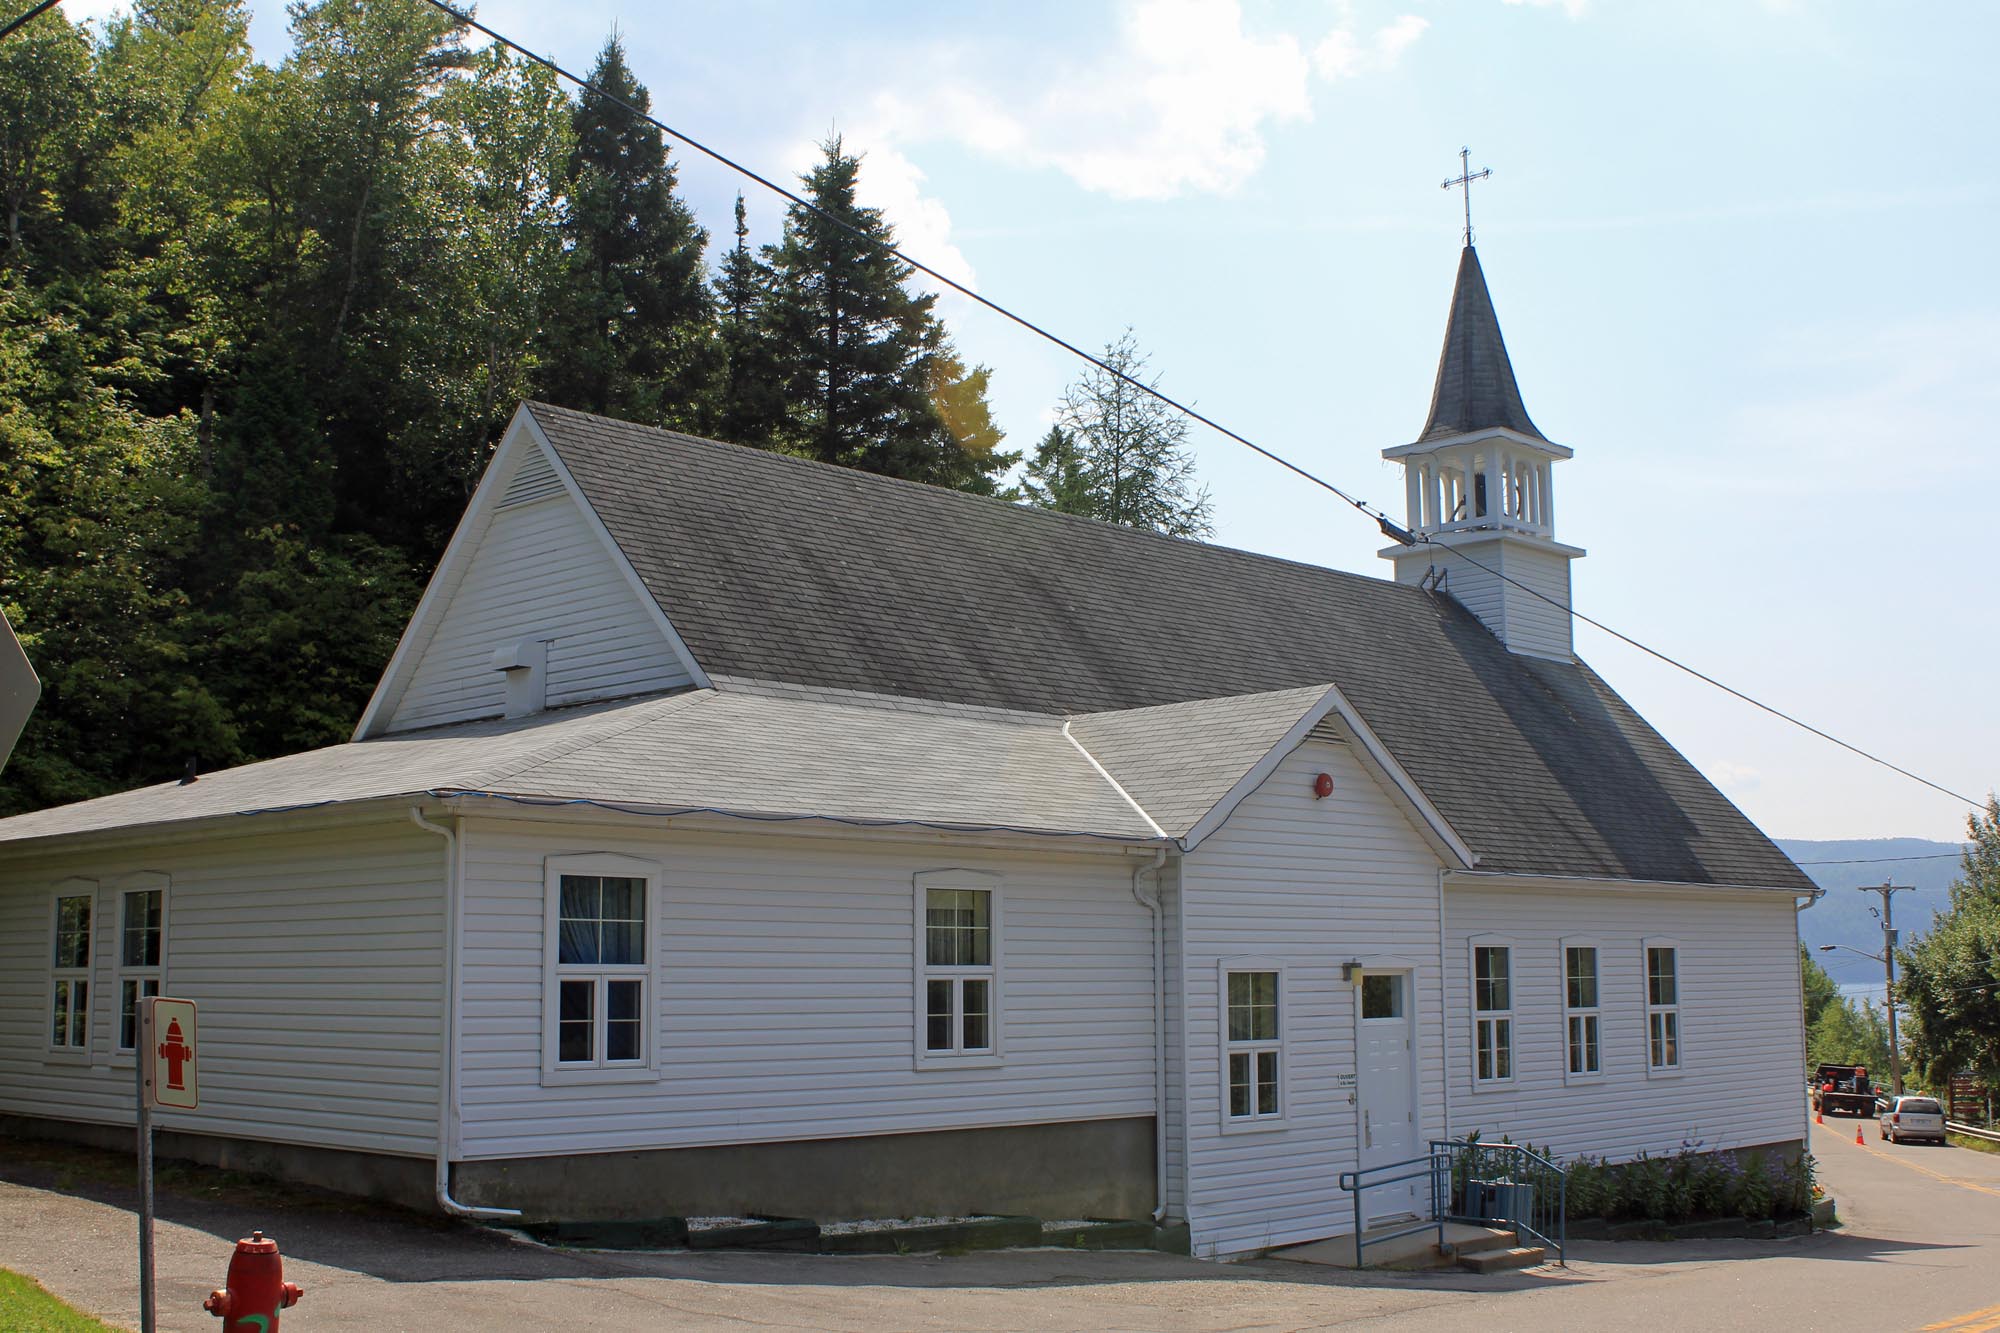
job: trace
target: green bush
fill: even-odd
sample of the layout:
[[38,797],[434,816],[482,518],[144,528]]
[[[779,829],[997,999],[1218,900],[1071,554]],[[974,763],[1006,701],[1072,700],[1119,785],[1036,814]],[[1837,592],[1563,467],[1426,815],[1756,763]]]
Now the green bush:
[[[1571,1219],[1644,1220],[1670,1224],[1711,1217],[1784,1218],[1804,1212],[1810,1205],[1816,1164],[1809,1153],[1796,1158],[1763,1152],[1704,1151],[1699,1144],[1687,1143],[1668,1156],[1642,1155],[1618,1164],[1587,1156],[1572,1158],[1550,1173],[1536,1172],[1534,1182],[1540,1191],[1564,1189],[1567,1214]],[[1553,1162],[1559,1161],[1551,1149],[1529,1146],[1528,1150]],[[1462,1185],[1462,1169],[1454,1176],[1454,1191]],[[1464,1141],[1471,1145],[1480,1141],[1476,1132]]]

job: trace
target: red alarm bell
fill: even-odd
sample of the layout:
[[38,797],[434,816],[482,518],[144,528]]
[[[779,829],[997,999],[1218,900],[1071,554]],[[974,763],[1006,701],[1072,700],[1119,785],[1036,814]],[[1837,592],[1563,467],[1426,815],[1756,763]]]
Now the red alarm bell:
[[1334,780],[1330,774],[1322,772],[1315,777],[1313,784],[1313,791],[1316,799],[1323,799],[1331,795],[1334,789]]

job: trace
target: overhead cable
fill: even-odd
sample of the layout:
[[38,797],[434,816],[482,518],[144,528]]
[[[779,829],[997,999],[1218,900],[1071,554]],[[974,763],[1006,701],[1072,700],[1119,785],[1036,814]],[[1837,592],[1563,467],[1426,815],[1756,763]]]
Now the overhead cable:
[[[459,24],[480,33],[592,95],[622,109],[680,143],[891,256],[969,300],[1074,355],[1107,374],[1329,492],[1373,520],[1384,535],[1404,546],[1438,545],[1428,537],[1411,533],[1375,506],[1117,367],[1034,321],[990,299],[894,245],[851,224],[794,191],[679,130],[511,38],[443,0],[425,0]],[[1455,549],[1457,556],[1673,667],[1835,745],[1934,790],[1976,807],[1983,804],[1879,757],[1644,644]]]

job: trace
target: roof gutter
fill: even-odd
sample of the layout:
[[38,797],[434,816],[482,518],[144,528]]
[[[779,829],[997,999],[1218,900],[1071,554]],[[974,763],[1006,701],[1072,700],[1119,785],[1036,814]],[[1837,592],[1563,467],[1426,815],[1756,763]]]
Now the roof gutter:
[[441,1017],[441,1059],[435,1165],[435,1196],[440,1207],[450,1215],[473,1219],[505,1219],[522,1217],[521,1210],[465,1205],[451,1196],[451,1147],[458,1116],[457,1045],[459,1010],[458,966],[460,951],[463,863],[457,830],[427,820],[418,806],[409,807],[410,818],[418,828],[443,838],[446,852],[445,991]]
[[1447,869],[1446,874],[1452,881],[1471,887],[1532,887],[1544,885],[1560,888],[1582,886],[1631,890],[1669,890],[1689,892],[1766,893],[1800,897],[1809,892],[1792,886],[1633,879],[1611,876],[1587,876]]

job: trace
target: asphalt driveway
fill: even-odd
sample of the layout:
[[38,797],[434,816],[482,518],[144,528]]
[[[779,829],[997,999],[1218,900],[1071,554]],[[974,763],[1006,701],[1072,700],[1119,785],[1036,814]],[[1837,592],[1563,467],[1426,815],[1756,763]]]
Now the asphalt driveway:
[[[234,1238],[259,1226],[282,1243],[288,1276],[306,1287],[304,1303],[284,1316],[286,1329],[425,1330],[852,1330],[856,1333],[954,1329],[1302,1330],[1334,1327],[1649,1330],[1665,1327],[1928,1328],[1983,1333],[2000,1328],[2000,1159],[1949,1149],[1855,1147],[1850,1132],[1815,1142],[1850,1224],[1841,1232],[1794,1240],[1576,1245],[1572,1265],[1503,1276],[1359,1274],[1272,1261],[1221,1265],[1159,1255],[1026,1251],[942,1257],[580,1252],[548,1250],[481,1229],[309,1193],[293,1196],[225,1177],[194,1174],[163,1199],[158,1239],[162,1330],[215,1330],[198,1303],[222,1278]],[[0,1266],[31,1274],[67,1300],[114,1321],[136,1324],[134,1220],[119,1160],[0,1143]]]

